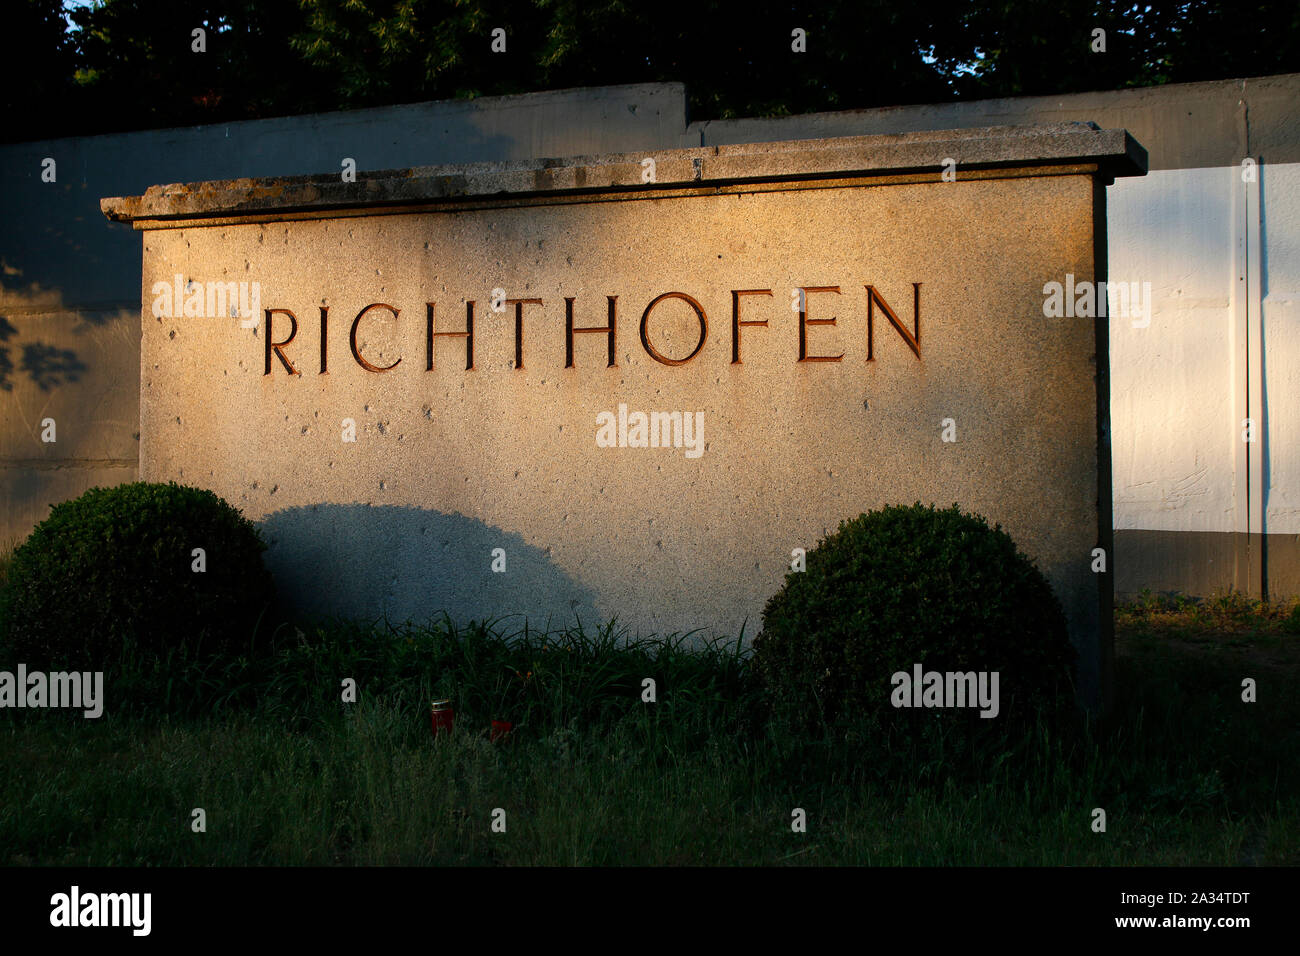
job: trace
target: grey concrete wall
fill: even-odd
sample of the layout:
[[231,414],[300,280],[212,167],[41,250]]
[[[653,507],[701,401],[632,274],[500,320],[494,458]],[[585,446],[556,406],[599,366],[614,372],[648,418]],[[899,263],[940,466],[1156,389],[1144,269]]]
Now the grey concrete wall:
[[690,132],[699,145],[711,145],[986,126],[1091,121],[1104,128],[1127,129],[1148,151],[1150,170],[1236,165],[1246,156],[1262,156],[1267,163],[1293,163],[1300,160],[1300,73],[1279,76],[1054,96],[1021,97],[815,114],[767,119],[741,119],[691,123]]
[[[15,144],[0,151],[0,387],[0,547],[27,534],[54,504],[94,487],[133,480],[138,476],[141,238],[127,226],[106,222],[99,208],[100,197],[140,193],[153,184],[341,170],[342,159],[353,158],[359,170],[637,150],[679,145],[686,129],[685,92],[680,83],[584,89],[455,102],[440,102],[217,125]],[[42,442],[42,420],[55,420],[55,443]],[[44,159],[55,160],[55,182],[42,182]]]
[[[137,194],[158,183],[337,171],[344,156],[355,158],[360,170],[847,135],[1080,120],[1128,130],[1147,148],[1153,171],[1231,166],[1247,155],[1263,160],[1265,183],[1277,182],[1279,166],[1300,162],[1300,74],[1143,89],[900,107],[777,118],[687,123],[684,86],[677,84],[613,87],[416,105],[231,124],[0,146],[0,167],[6,186],[0,193],[0,546],[27,533],[49,506],[95,485],[131,480],[138,472],[141,239],[127,227],[106,222],[98,210],[99,197]],[[1158,585],[1203,593],[1235,584],[1231,561],[1188,558],[1209,552],[1237,553],[1246,528],[1204,530],[1207,537],[1172,545],[1168,536],[1201,534],[1194,522],[1185,531],[1117,523],[1116,584],[1120,594]],[[1300,593],[1300,536],[1280,516],[1265,531],[1273,593]],[[1294,217],[1279,208],[1263,229],[1271,264],[1281,263],[1296,242]],[[1278,489],[1287,479],[1287,457],[1300,455],[1279,438],[1269,473]],[[1280,377],[1270,416],[1276,421],[1285,413],[1285,361],[1278,360],[1268,374]],[[1290,286],[1273,281],[1274,317],[1289,316]],[[1137,361],[1122,342],[1112,344],[1112,361],[1118,369]],[[57,160],[57,183],[41,182],[41,161],[47,157]],[[41,443],[41,420],[57,421],[57,444]],[[1130,189],[1165,189],[1153,175]],[[1273,491],[1274,514],[1293,493]],[[1129,426],[1121,415],[1113,424],[1121,441]],[[1178,186],[1190,197],[1196,183]]]

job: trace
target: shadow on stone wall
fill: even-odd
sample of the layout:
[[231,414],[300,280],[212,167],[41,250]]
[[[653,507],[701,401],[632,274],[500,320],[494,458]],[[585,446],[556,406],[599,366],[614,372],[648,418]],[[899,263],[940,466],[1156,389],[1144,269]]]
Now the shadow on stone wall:
[[[11,341],[21,333],[6,314],[0,314],[0,391],[13,392],[15,369],[29,379],[41,392],[49,392],[63,385],[78,383],[88,368],[75,351],[41,341],[27,342],[19,346]],[[20,358],[19,364],[15,366],[14,355]],[[39,329],[40,319],[32,324]],[[100,325],[103,321],[97,321],[91,324]],[[24,316],[19,316],[18,321],[23,322]]]
[[[405,506],[375,506],[357,503],[294,507],[268,515],[260,525],[269,548],[264,560],[274,576],[281,601],[291,610],[310,615],[336,615],[367,620],[424,623],[447,614],[457,625],[488,618],[511,618],[502,624],[509,630],[523,627],[525,615],[530,627],[557,628],[578,622],[590,629],[599,622],[592,592],[559,568],[543,550],[527,544],[521,536],[464,516]],[[506,571],[499,574],[491,570],[494,548],[506,550]]]

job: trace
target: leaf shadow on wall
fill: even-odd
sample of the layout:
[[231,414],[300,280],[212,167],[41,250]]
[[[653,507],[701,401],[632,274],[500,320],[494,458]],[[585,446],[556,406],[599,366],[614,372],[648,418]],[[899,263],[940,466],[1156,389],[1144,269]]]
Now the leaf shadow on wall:
[[43,343],[30,343],[23,346],[21,369],[43,391],[49,391],[63,384],[77,383],[87,367],[73,351],[59,348]]
[[13,387],[11,378],[14,366],[10,354],[10,349],[7,343],[17,333],[17,329],[11,324],[5,316],[0,315],[0,391],[12,391]]
[[[20,369],[41,391],[48,392],[62,385],[77,383],[87,367],[75,352],[41,342],[35,342],[22,345]],[[0,314],[0,391],[12,391],[15,367],[9,342],[20,331],[4,316]]]
[[[587,628],[599,622],[593,593],[555,564],[546,551],[526,543],[521,536],[465,516],[412,507],[355,503],[300,506],[271,513],[260,524],[268,548],[264,561],[273,574],[281,602],[299,613],[423,624],[447,614],[457,624],[509,616],[508,629],[523,628],[525,616],[530,627],[558,628],[580,622]],[[505,550],[505,572],[493,572],[494,548]]]

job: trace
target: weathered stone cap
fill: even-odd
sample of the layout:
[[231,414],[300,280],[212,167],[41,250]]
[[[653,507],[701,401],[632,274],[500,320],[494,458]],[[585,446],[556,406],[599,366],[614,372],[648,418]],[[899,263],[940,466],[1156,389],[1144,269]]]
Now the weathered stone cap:
[[[1091,123],[1062,123],[801,140],[578,157],[436,166],[358,173],[355,182],[343,182],[339,173],[152,186],[142,196],[101,199],[101,209],[109,219],[148,228],[150,222],[306,213],[374,207],[415,206],[463,201],[571,194],[662,192],[672,190],[923,173],[939,175],[950,158],[963,171],[1088,165],[1104,178],[1146,174],[1147,151],[1123,129],[1102,129]],[[653,182],[643,178],[646,158],[654,160]]]

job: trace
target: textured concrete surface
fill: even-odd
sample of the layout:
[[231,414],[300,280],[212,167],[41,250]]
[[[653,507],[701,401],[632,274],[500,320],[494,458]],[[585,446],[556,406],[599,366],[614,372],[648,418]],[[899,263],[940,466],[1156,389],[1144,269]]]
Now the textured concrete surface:
[[[67,350],[90,370],[104,370],[128,396],[140,373],[133,317],[124,336],[101,340],[76,334],[78,325],[139,314],[140,238],[125,225],[107,222],[98,210],[101,197],[140,194],[153,184],[297,175],[338,170],[342,157],[355,157],[359,171],[635,151],[1011,124],[1080,121],[1129,130],[1148,151],[1153,177],[1118,180],[1108,193],[1111,275],[1153,283],[1156,313],[1151,327],[1140,331],[1112,322],[1112,363],[1115,370],[1116,528],[1237,532],[1232,496],[1263,501],[1273,570],[1300,563],[1297,453],[1291,382],[1300,363],[1293,361],[1300,219],[1294,213],[1300,146],[1300,74],[1150,88],[862,110],[779,118],[686,122],[684,87],[667,84],[572,90],[0,146],[0,170],[9,186],[0,193],[0,320],[0,368],[9,368],[8,383],[23,388],[25,348],[39,345],[37,369]],[[1231,372],[1264,383],[1263,462],[1251,474],[1263,485],[1248,491],[1224,435],[1235,428],[1228,357],[1248,354],[1221,342],[1235,264],[1216,237],[1235,236],[1245,215],[1229,202],[1227,185],[1245,155],[1259,158],[1263,278],[1264,363]],[[0,431],[9,450],[0,462],[0,541],[24,536],[49,503],[67,497],[66,472],[86,471],[75,486],[134,475],[125,465],[103,475],[96,461],[31,444],[30,401],[0,390]],[[55,397],[93,422],[100,399],[84,375],[30,393],[40,403]],[[133,431],[113,430],[111,461],[135,460]],[[58,183],[40,182],[45,157],[58,159]],[[1280,578],[1268,584],[1273,594],[1300,593]],[[40,470],[29,464],[35,454],[59,459]]]
[[[669,190],[574,195],[574,202],[294,221],[177,225],[145,231],[141,475],[148,480],[175,479],[210,487],[265,524],[274,542],[269,559],[287,593],[316,609],[401,617],[527,614],[533,623],[618,618],[638,632],[756,632],[763,603],[780,585],[793,548],[811,548],[841,520],[890,503],[958,503],[1003,525],[1053,582],[1084,658],[1083,692],[1096,693],[1108,624],[1101,616],[1111,579],[1090,572],[1091,550],[1110,533],[1109,495],[1099,504],[1099,462],[1097,322],[1043,317],[1044,282],[1097,276],[1105,209],[1093,174],[1076,172],[1077,149],[1057,168],[1018,165],[1043,139],[1008,130],[991,151],[1014,165],[999,177],[849,185],[825,179],[826,157],[802,180],[795,160],[810,150],[748,150],[741,160],[775,156],[784,180],[729,191]],[[248,330],[235,318],[167,318],[150,314],[149,290],[179,274],[183,282],[256,281],[270,315],[273,349],[267,350],[267,317]],[[697,456],[686,447],[601,447],[601,418],[679,412],[703,431]],[[576,328],[607,326],[612,295],[616,317],[612,368],[606,332],[575,332],[568,367],[567,302]],[[493,290],[523,304],[522,369],[515,306],[492,312]],[[466,363],[466,315],[475,303],[473,369]],[[1131,153],[1123,134],[1104,138],[1122,159]],[[493,548],[505,549],[506,572],[492,572]],[[430,367],[429,302],[436,330]],[[347,419],[355,423],[356,442],[344,441]],[[664,165],[695,160],[666,153]],[[942,440],[948,418],[957,441]]]
[[1266,570],[1270,596],[1279,597],[1300,594],[1300,534],[1268,533],[1266,542],[1258,535],[1229,532],[1164,531],[1142,530],[1115,530],[1115,594],[1118,599],[1134,598],[1147,589],[1154,593],[1180,593],[1209,597],[1238,589],[1237,583],[1252,558],[1258,563],[1261,549],[1267,552]]
[[[0,191],[0,547],[26,536],[53,503],[71,498],[96,485],[111,485],[138,478],[140,238],[128,227],[106,221],[98,209],[101,197],[143,191],[155,183],[254,176],[279,176],[340,169],[343,157],[354,158],[360,171],[436,163],[457,163],[678,146],[686,124],[684,87],[669,83],[572,90],[464,101],[438,102],[237,123],[0,145],[0,172],[7,187]],[[56,418],[58,443],[44,444],[33,424],[49,414]],[[44,159],[56,160],[56,182],[41,181]]]
[[756,144],[550,160],[451,165],[371,173],[349,183],[336,174],[153,186],[139,197],[104,198],[100,206],[110,221],[131,222],[139,229],[154,228],[172,221],[238,217],[272,213],[278,218],[315,215],[359,207],[369,210],[473,199],[560,195],[569,197],[619,190],[651,194],[673,189],[811,181],[821,177],[855,177],[902,173],[940,181],[947,162],[963,178],[975,171],[1051,165],[1095,165],[1105,177],[1140,175],[1146,171],[1146,152],[1123,130],[1103,130],[1087,124],[1071,123],[1046,126],[983,128]]
[[49,506],[80,494],[97,485],[112,485],[136,479],[138,464],[139,401],[138,378],[122,372],[138,365],[141,330],[137,310],[68,310],[59,302],[32,298],[20,305],[13,301],[0,315],[0,401],[7,427],[0,430],[0,547],[7,547],[48,515]]
[[1300,113],[1294,108],[1300,96],[1300,73],[1273,76],[1050,96],[1032,96],[819,113],[785,117],[703,121],[691,124],[692,141],[700,145],[718,145],[778,139],[806,139],[977,126],[1093,122],[1104,128],[1127,129],[1148,151],[1152,170],[1237,166],[1245,156],[1262,157],[1268,164],[1300,162]]

